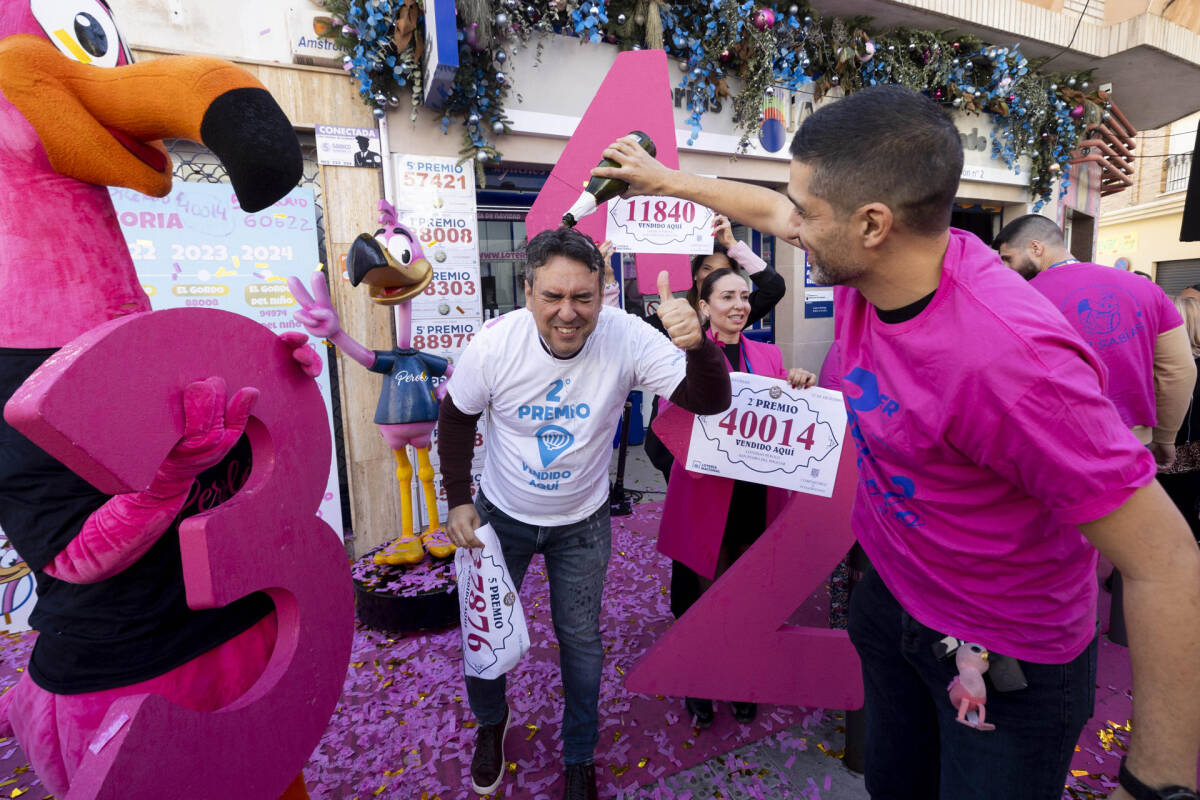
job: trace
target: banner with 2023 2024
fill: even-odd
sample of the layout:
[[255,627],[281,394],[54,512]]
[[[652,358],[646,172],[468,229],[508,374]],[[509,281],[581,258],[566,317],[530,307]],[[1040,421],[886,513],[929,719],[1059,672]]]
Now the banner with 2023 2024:
[[[298,186],[273,206],[251,215],[241,209],[229,184],[179,182],[166,197],[153,198],[131,190],[113,187],[109,189],[115,210],[141,282],[154,310],[184,307],[216,308],[246,316],[274,331],[304,330],[290,315],[300,307],[288,289],[287,278],[295,275],[307,286],[310,274],[320,266],[314,196],[312,189]],[[318,512],[340,535],[343,530],[336,458],[332,456],[326,488]],[[327,363],[317,379],[329,416],[332,436],[332,404]],[[310,336],[310,344],[328,361],[321,340]],[[333,271],[333,280],[341,280],[340,270]]]
[[733,400],[729,409],[716,415],[698,416],[694,420],[686,465],[693,472],[715,475],[828,497],[832,496],[846,428],[847,416],[841,393],[821,388],[793,389],[785,380],[736,372],[731,374]]

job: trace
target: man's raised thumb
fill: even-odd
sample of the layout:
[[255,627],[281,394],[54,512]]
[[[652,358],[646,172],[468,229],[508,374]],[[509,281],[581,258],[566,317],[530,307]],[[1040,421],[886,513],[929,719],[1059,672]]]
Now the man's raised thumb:
[[659,272],[657,279],[657,285],[661,304],[665,304],[673,298],[672,292],[670,286],[670,279],[668,271],[664,270]]

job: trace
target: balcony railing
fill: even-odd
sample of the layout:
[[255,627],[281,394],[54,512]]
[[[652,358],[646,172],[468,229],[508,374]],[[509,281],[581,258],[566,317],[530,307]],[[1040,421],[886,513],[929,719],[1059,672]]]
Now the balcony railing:
[[1164,166],[1164,194],[1186,190],[1189,182],[1192,160],[1192,153],[1187,153],[1166,156]]
[[1108,111],[1099,123],[1089,126],[1085,137],[1080,143],[1071,160],[1072,164],[1089,162],[1099,164],[1101,171],[1100,194],[1104,196],[1122,191],[1133,185],[1133,151],[1136,147],[1134,138],[1138,133],[1114,102],[1109,104]]

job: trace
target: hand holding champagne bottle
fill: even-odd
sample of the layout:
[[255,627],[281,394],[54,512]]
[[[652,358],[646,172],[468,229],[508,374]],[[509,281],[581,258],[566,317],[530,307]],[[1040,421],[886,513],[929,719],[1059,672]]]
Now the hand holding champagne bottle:
[[[593,212],[599,205],[623,194],[630,188],[625,181],[615,178],[597,177],[594,169],[592,175],[579,198],[562,217],[563,226],[572,227],[583,217]],[[617,141],[632,142],[631,146],[653,158],[656,153],[656,148],[649,136],[640,131],[634,131]],[[620,167],[619,162],[606,158],[600,162],[599,167]]]
[[630,135],[617,140],[603,151],[604,160],[592,172],[593,179],[599,178],[617,180],[626,188],[620,193],[624,196],[645,195],[669,195],[675,193],[668,188],[672,186],[672,176],[678,173],[656,160],[655,151],[645,151]]
[[701,344],[702,334],[699,319],[695,310],[686,300],[673,297],[670,287],[669,273],[665,270],[659,272],[657,280],[660,302],[657,312],[665,330],[675,346],[683,350],[693,349]]

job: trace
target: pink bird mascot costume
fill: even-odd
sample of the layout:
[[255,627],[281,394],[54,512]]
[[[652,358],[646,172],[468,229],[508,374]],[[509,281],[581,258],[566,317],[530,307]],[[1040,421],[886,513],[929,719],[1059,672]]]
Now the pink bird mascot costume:
[[[0,6],[0,253],[0,402],[5,404],[37,368],[90,328],[149,311],[105,186],[125,186],[153,196],[166,196],[171,184],[171,161],[159,139],[182,138],[202,141],[224,161],[243,209],[260,210],[282,198],[300,178],[303,163],[292,126],[264,88],[244,70],[211,58],[169,58],[133,65],[107,8],[100,0],[5,0]],[[32,443],[7,422],[0,422],[0,524],[37,578],[39,599],[31,622],[40,632],[28,667],[17,686],[0,700],[0,728],[10,725],[47,790],[65,798],[109,708],[117,699],[142,693],[158,694],[180,707],[205,712],[228,706],[252,687],[273,653],[278,615],[266,593],[255,592],[227,606],[197,611],[187,606],[180,566],[179,521],[230,498],[249,469],[243,432],[260,390],[246,387],[229,394],[221,377],[188,384],[183,393],[183,434],[144,491],[107,496]],[[305,374],[318,374],[322,365],[302,333],[281,336]],[[283,797],[308,797],[299,776]],[[159,797],[181,796],[167,788]]]

